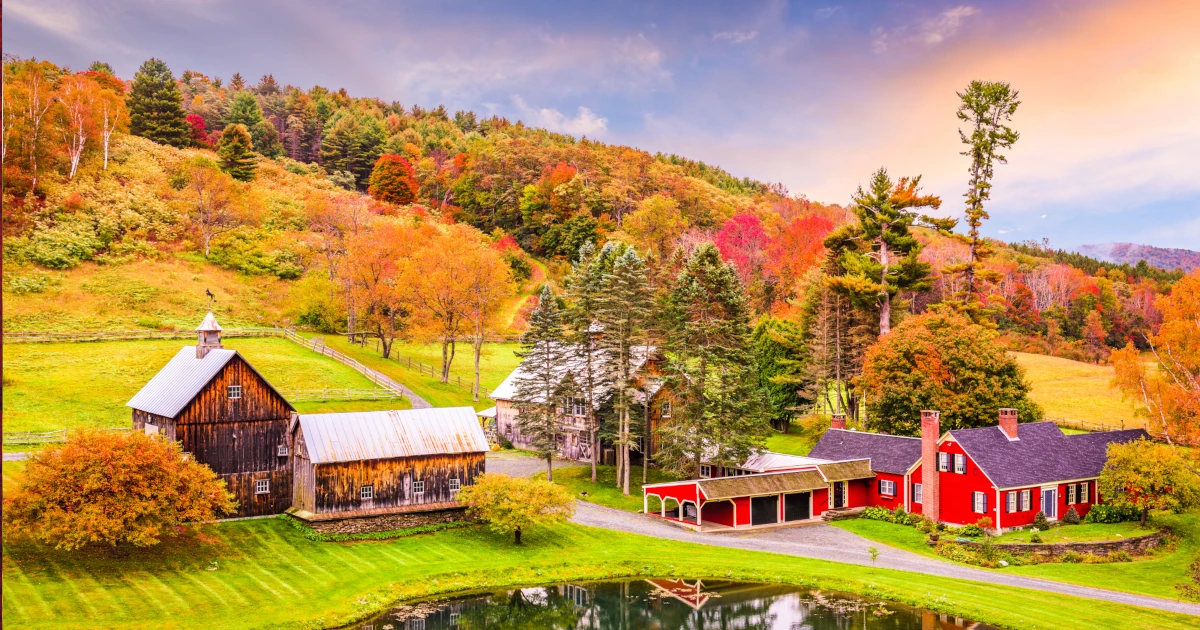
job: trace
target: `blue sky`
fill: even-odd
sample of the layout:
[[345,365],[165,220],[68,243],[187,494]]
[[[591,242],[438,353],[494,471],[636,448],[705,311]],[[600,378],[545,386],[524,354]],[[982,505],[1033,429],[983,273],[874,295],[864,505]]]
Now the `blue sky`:
[[921,174],[927,190],[944,197],[943,214],[960,216],[967,164],[959,153],[955,93],[973,79],[1008,80],[1020,91],[1024,102],[1014,121],[1023,136],[998,170],[986,233],[1009,240],[1050,238],[1057,247],[1117,240],[1200,249],[1200,76],[1200,3],[1159,0],[1023,2],[501,3],[304,2],[203,0],[103,2],[72,0],[10,0],[3,5],[5,51],[80,68],[99,58],[128,78],[148,56],[161,57],[178,73],[186,68],[225,78],[238,71],[251,82],[269,71],[282,83],[347,88],[352,94],[496,114],[578,135],[701,159],[742,176],[784,183],[790,191],[820,201],[844,203],[879,165],[898,175]]

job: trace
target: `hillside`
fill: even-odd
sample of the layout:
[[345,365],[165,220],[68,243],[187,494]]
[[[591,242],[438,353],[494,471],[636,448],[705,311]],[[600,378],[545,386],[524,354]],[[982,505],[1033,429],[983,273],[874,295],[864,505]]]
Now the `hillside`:
[[1047,419],[1078,421],[1101,424],[1117,428],[1145,427],[1145,419],[1136,416],[1137,406],[1121,397],[1120,393],[1109,386],[1113,376],[1113,367],[1079,362],[1051,356],[1014,352],[1018,364],[1025,369],[1027,379],[1032,386],[1030,397],[1044,409]]
[[1135,265],[1144,260],[1148,265],[1170,270],[1180,270],[1187,272],[1200,267],[1200,251],[1175,248],[1166,248],[1130,243],[1083,244],[1076,249],[1081,253],[1108,262]]

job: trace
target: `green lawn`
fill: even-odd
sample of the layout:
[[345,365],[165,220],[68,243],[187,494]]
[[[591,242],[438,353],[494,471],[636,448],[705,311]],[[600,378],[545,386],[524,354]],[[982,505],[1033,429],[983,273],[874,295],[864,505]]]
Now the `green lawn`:
[[[499,385],[522,361],[515,355],[519,347],[518,343],[485,343],[481,352],[481,384],[490,389]],[[397,342],[392,350],[401,357],[410,357],[440,370],[441,360],[441,347],[439,343],[422,344]],[[451,374],[459,376],[468,385],[474,381],[474,366],[473,349],[470,343],[459,343],[451,367]]]
[[1079,362],[1043,355],[1016,352],[1011,353],[1025,370],[1027,378],[1032,386],[1030,397],[1044,409],[1048,419],[1069,419],[1120,427],[1140,427],[1144,426],[1144,421],[1134,416],[1135,406],[1130,402],[1122,399],[1121,394],[1109,386],[1114,374],[1112,367]]
[[[1195,560],[1200,549],[1200,511],[1181,515],[1162,513],[1155,516],[1153,524],[1170,527],[1181,537],[1174,551],[1158,553],[1127,563],[1083,564],[1059,563],[1007,567],[995,570],[1095,587],[1172,599],[1179,598],[1174,585],[1189,580],[1188,564]],[[936,556],[935,552],[924,542],[926,536],[914,528],[878,521],[863,519],[835,521],[834,525],[874,541],[922,554]],[[1049,535],[1060,541],[1068,537],[1095,535],[1102,528],[1110,528],[1112,533],[1129,532],[1130,536],[1145,533],[1134,524],[1095,526],[1083,524],[1052,529],[1041,534],[1046,542],[1051,542]]]
[[[597,466],[597,483],[591,482],[591,467],[585,466],[555,469],[554,474],[555,483],[565,486],[578,498],[609,507],[636,512],[643,509],[642,488],[642,467],[633,465],[630,472],[630,496],[625,496],[616,486],[616,466]],[[673,480],[657,469],[651,468],[649,472],[649,484]],[[656,499],[651,510],[657,507]],[[587,492],[587,496],[581,496],[582,492]],[[544,470],[538,477],[544,477]]]
[[[1065,525],[1051,528],[1037,534],[1044,543],[1075,542],[1114,540],[1121,538],[1131,538],[1152,533],[1157,530],[1153,528],[1142,529],[1138,522],[1123,522],[1125,523],[1105,524],[1082,523],[1077,525]],[[1033,533],[1028,530],[1009,532],[993,539],[996,543],[1028,543]]]
[[[95,427],[128,426],[131,411],[124,404],[169,361],[187,342],[179,340],[145,340],[113,342],[47,344],[5,344],[3,370],[3,414],[5,431],[41,431]],[[222,344],[238,351],[279,390],[337,388],[374,389],[375,385],[353,369],[284,339],[272,338],[228,338]],[[407,402],[362,401],[343,403],[304,403],[298,406],[303,411],[329,410],[326,406],[349,410],[407,407]]]
[[3,607],[6,625],[27,628],[164,628],[337,627],[365,617],[399,600],[484,588],[638,576],[714,577],[790,583],[830,590],[848,591],[935,609],[1007,628],[1128,628],[1170,630],[1196,627],[1193,617],[1028,590],[786,556],[665,541],[566,524],[528,532],[522,547],[478,527],[388,541],[341,544],[311,542],[278,518],[223,523],[202,528],[200,532],[116,559],[103,552],[62,552],[5,542],[3,557]]

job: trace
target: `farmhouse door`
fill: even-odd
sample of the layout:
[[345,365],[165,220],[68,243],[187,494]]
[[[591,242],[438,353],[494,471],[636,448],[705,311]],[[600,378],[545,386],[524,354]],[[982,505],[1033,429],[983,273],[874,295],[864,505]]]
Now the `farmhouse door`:
[[778,495],[751,498],[751,525],[773,524],[778,522]]
[[846,482],[842,481],[843,482],[834,482],[833,487],[833,503],[831,507],[833,509],[841,508],[845,507],[847,503],[846,498]]
[[1054,489],[1042,489],[1042,495],[1043,505],[1042,510],[1048,519],[1053,519],[1057,518],[1057,491]]
[[795,493],[784,495],[784,521],[786,522],[810,519],[811,514],[810,507],[811,493]]

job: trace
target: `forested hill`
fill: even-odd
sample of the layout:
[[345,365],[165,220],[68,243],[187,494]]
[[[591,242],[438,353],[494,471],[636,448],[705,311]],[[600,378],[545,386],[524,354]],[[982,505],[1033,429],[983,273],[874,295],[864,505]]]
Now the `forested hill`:
[[1141,261],[1150,266],[1164,269],[1188,272],[1194,269],[1200,269],[1200,251],[1176,248],[1164,248],[1132,243],[1104,243],[1078,246],[1078,252],[1108,262],[1121,264],[1136,265]]

